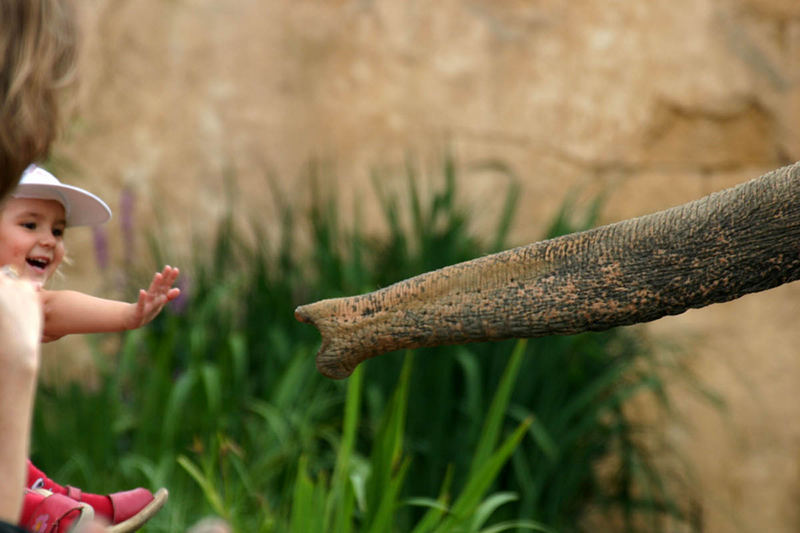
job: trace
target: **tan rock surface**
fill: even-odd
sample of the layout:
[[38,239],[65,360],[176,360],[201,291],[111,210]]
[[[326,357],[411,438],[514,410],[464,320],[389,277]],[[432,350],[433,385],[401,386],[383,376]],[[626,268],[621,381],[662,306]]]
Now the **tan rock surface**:
[[[394,0],[191,0],[85,0],[87,39],[78,118],[56,150],[55,164],[65,181],[92,187],[119,213],[121,189],[135,191],[139,224],[147,225],[159,211],[159,230],[183,251],[191,230],[211,227],[224,208],[224,176],[232,176],[243,191],[236,204],[245,213],[270,209],[265,176],[270,173],[290,182],[285,189],[304,201],[303,173],[312,156],[327,160],[345,202],[352,202],[358,188],[363,199],[371,199],[368,176],[372,166],[399,167],[410,152],[432,169],[443,147],[450,147],[462,165],[462,192],[481,222],[489,223],[502,201],[498,194],[511,174],[520,180],[523,207],[511,237],[515,245],[536,240],[569,190],[611,191],[604,218],[607,222],[672,206],[752,177],[800,157],[800,3],[793,0],[653,0],[646,2],[595,0]],[[662,320],[650,326],[654,333],[690,343],[700,375],[730,401],[727,418],[685,399],[693,430],[678,436],[680,444],[698,465],[704,532],[794,532],[800,528],[800,403],[794,397],[800,382],[800,287],[791,285],[734,302]],[[70,244],[78,263],[68,270],[69,281],[80,289],[103,290],[90,258],[91,237],[76,230]],[[119,217],[110,225],[113,251],[120,259]],[[486,160],[503,161],[509,173],[475,168]]]

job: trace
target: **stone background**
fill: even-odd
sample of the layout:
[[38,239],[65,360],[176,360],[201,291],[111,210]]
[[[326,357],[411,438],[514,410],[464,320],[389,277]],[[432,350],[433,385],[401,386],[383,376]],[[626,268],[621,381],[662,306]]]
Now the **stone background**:
[[[278,176],[292,201],[304,202],[303,178],[310,158],[322,159],[346,206],[360,197],[369,211],[371,169],[401,167],[410,153],[422,168],[436,169],[444,148],[452,150],[462,168],[460,188],[478,223],[495,220],[510,176],[520,180],[521,210],[510,238],[515,245],[540,239],[545,225],[570,191],[609,193],[603,223],[669,207],[733,185],[800,158],[800,2],[792,0],[314,0],[82,0],[86,41],[76,117],[55,150],[52,165],[64,180],[99,192],[119,215],[122,190],[135,195],[138,230],[151,227],[173,242],[176,263],[192,232],[211,228],[224,207],[225,177],[233,177],[240,191],[236,207],[244,214],[271,215],[266,176]],[[677,397],[688,427],[664,428],[676,446],[695,462],[702,529],[711,532],[800,532],[800,326],[800,285],[796,284],[651,323],[647,330],[692,352],[691,365],[709,386],[725,395],[729,407],[723,415],[687,396]],[[67,269],[69,285],[98,293],[109,290],[108,278],[92,262],[91,235],[78,229],[68,238],[75,264]],[[48,360],[56,361],[55,352],[86,352],[73,338],[48,346]],[[108,227],[114,259],[122,261],[120,216]]]

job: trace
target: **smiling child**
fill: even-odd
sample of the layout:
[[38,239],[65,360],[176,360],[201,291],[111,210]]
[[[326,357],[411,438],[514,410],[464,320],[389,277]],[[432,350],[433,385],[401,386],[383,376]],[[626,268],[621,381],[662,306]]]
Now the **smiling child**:
[[[43,288],[65,258],[64,234],[68,227],[105,224],[111,217],[111,211],[102,200],[88,191],[64,184],[44,169],[32,164],[24,173],[18,187],[0,208],[0,266],[21,278],[32,281],[38,286],[44,312],[43,341],[52,341],[69,334],[122,331],[141,327],[153,320],[168,302],[176,298],[181,291],[172,287],[179,273],[178,269],[168,266],[155,274],[148,290],[140,290],[138,300],[132,303],[103,299],[75,291],[63,290],[52,291]],[[161,488],[155,495],[143,488],[105,495],[86,493],[73,487],[58,485],[28,460],[28,480],[23,509],[21,525],[28,527],[40,522],[45,515],[42,491],[55,494],[61,502],[65,496],[81,505],[88,504],[97,515],[117,526],[114,531],[134,531],[161,508],[167,499],[167,491]]]

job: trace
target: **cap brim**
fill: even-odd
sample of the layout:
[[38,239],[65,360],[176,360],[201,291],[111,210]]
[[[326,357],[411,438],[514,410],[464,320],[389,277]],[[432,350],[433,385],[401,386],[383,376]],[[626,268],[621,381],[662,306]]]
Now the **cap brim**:
[[102,224],[111,219],[111,210],[105,202],[95,195],[78,187],[62,184],[30,184],[20,183],[12,196],[24,198],[53,199],[69,206],[66,221],[68,227],[76,226],[97,225]]

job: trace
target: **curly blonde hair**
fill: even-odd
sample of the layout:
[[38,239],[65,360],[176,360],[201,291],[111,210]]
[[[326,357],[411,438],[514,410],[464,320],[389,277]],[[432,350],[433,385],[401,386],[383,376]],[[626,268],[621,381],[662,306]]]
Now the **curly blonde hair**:
[[59,109],[58,92],[74,78],[76,61],[77,35],[76,17],[71,0],[0,0],[0,200],[15,187],[24,169],[31,163],[45,157],[59,127]]

